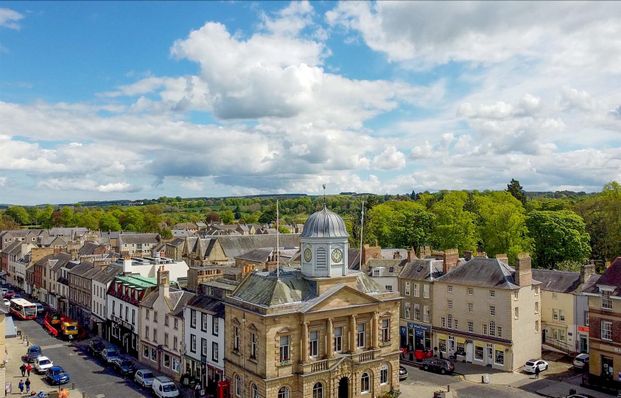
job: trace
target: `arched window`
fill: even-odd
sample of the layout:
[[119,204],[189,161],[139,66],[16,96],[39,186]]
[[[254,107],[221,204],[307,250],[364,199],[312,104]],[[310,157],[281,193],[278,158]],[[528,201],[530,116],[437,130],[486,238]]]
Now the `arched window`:
[[278,392],[278,394],[277,398],[289,398],[289,391],[288,387],[281,387]]
[[365,373],[362,374],[361,379],[361,392],[369,392],[370,390],[370,378],[369,374],[365,372]]
[[243,389],[241,378],[239,375],[235,375],[234,379],[235,381],[235,394],[237,397],[241,397],[242,395],[242,387]]
[[314,385],[313,390],[313,398],[323,398],[323,386],[321,382],[318,382]]
[[259,398],[259,395],[258,388],[254,382],[251,386],[251,398]]
[[383,364],[380,368],[380,384],[386,384],[388,383],[388,379],[389,369],[388,364]]

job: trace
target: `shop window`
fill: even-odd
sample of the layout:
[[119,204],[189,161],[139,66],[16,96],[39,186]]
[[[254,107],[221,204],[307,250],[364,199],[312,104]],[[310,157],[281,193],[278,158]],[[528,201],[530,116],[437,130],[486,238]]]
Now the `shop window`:
[[481,346],[475,346],[475,350],[474,357],[475,359],[481,361],[483,360],[484,348]]
[[504,350],[497,350],[499,349],[495,350],[495,363],[500,365],[504,365]]
[[439,339],[438,345],[439,349],[441,352],[446,353],[447,349],[447,344],[445,339]]

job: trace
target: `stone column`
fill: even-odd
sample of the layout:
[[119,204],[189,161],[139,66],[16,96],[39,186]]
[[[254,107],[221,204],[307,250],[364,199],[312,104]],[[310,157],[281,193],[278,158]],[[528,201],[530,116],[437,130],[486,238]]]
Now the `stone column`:
[[327,357],[331,359],[334,355],[333,336],[333,323],[332,318],[328,318],[327,321],[327,345],[326,343]]
[[305,321],[304,320],[302,327],[302,337],[301,362],[304,363],[308,362],[308,358],[309,358],[308,354],[309,346],[309,322]]
[[372,348],[376,350],[379,346],[379,314],[378,312],[374,312],[372,320]]
[[355,352],[356,348],[356,325],[357,327],[356,320],[356,315],[352,314],[350,318],[350,327],[349,340],[350,350],[352,353]]

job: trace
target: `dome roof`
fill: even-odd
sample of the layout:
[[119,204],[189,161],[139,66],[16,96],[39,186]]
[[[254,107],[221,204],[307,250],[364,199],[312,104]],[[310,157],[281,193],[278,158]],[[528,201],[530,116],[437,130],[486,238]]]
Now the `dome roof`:
[[321,210],[316,212],[309,216],[304,225],[303,231],[299,237],[306,238],[316,237],[325,238],[349,238],[343,219],[335,213],[329,210],[325,207]]

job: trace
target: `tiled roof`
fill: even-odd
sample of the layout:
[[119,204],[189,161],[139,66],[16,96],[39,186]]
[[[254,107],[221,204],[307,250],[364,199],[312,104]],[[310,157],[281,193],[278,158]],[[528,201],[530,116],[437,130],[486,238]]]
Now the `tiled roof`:
[[420,280],[420,281],[434,279],[438,278],[443,275],[443,261],[430,258],[431,259],[417,259],[406,264],[398,277],[405,279]]
[[[259,248],[276,247],[276,235],[232,235],[230,236],[221,236],[216,238],[221,245],[227,257],[234,258],[255,249]],[[299,247],[299,234],[280,234],[279,239],[280,247],[289,248]]]
[[533,279],[542,282],[540,286],[542,290],[563,293],[568,293],[579,292],[593,285],[601,277],[598,275],[592,275],[585,284],[581,284],[580,277],[580,272],[574,272],[543,269],[533,269],[532,271]]
[[118,275],[122,272],[122,267],[118,265],[112,264],[102,269],[92,277],[92,281],[93,280],[99,283],[106,284],[110,282]]
[[469,261],[457,266],[447,273],[436,280],[437,281],[476,286],[505,289],[517,289],[520,287],[515,284],[514,278],[515,270],[511,267],[503,262],[495,258],[479,257],[474,257]]
[[187,306],[195,308],[220,318],[224,318],[224,305],[222,301],[208,296],[202,295],[197,295],[188,301]]
[[600,293],[598,286],[601,285],[616,287],[612,293],[613,296],[621,297],[621,256],[614,259],[611,264],[600,277],[596,283],[597,284],[584,291],[591,293]]

